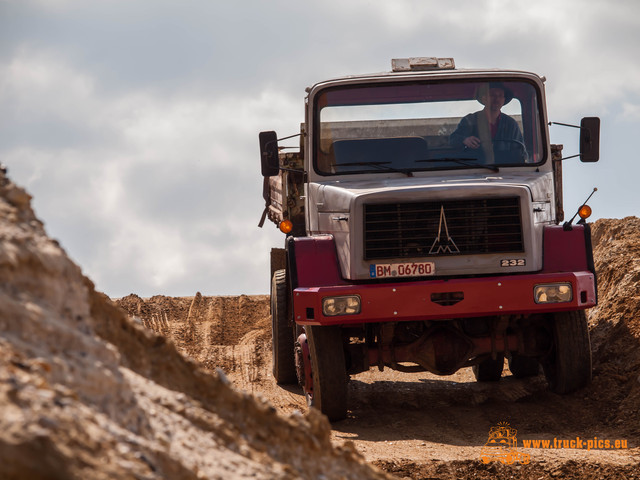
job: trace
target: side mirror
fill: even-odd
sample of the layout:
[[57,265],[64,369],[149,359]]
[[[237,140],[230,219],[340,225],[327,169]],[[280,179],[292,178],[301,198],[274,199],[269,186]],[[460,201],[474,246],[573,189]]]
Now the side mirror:
[[261,160],[261,172],[264,177],[278,175],[279,169],[278,142],[276,132],[272,131],[266,131],[264,132],[260,132],[259,137]]
[[583,162],[597,162],[599,159],[599,148],[600,126],[600,121],[599,117],[586,117],[581,120],[580,129],[580,160]]

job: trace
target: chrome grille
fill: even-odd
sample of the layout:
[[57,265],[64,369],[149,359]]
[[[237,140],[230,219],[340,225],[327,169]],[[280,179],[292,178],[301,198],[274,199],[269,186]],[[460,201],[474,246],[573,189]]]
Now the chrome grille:
[[365,259],[402,258],[450,255],[471,255],[478,254],[524,252],[524,246],[522,233],[519,197],[508,197],[504,198],[494,198],[383,204],[364,204],[364,245]]

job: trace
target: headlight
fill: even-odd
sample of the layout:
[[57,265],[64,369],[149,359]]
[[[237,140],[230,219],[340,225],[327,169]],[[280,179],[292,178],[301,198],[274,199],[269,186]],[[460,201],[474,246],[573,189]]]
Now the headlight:
[[351,315],[359,314],[361,310],[361,298],[357,295],[353,295],[351,296],[327,297],[322,300],[323,315],[328,316]]
[[570,283],[559,283],[553,284],[536,285],[534,288],[534,300],[536,304],[570,302],[572,299],[572,287]]

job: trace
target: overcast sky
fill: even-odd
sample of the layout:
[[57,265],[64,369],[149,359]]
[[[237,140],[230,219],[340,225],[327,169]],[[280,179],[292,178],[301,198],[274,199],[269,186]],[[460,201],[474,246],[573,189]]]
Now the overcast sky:
[[[104,293],[116,298],[133,292],[140,295],[251,294],[269,292],[269,248],[283,246],[283,237],[270,222],[261,230],[257,226],[263,207],[257,133],[274,129],[281,136],[297,133],[303,117],[304,87],[334,76],[390,70],[390,58],[414,56],[454,57],[458,67],[496,67],[533,71],[546,77],[549,119],[577,124],[583,116],[601,116],[601,162],[584,165],[575,159],[564,162],[565,210],[570,216],[595,186],[599,192],[592,198],[593,219],[640,215],[638,192],[640,165],[636,146],[640,132],[640,0],[470,0],[466,1],[394,0],[253,1],[235,0],[0,0],[0,161],[9,168],[10,177],[34,195],[34,208],[48,231]],[[551,126],[551,141],[565,144],[565,156],[578,151],[578,130]]]

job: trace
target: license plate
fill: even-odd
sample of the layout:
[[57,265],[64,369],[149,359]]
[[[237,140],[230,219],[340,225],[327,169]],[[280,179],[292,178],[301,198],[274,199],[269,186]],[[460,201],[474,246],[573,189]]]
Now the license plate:
[[374,264],[370,265],[370,278],[376,278],[399,277],[411,277],[435,275],[435,264],[432,262],[422,262],[418,263],[404,263],[382,264]]

